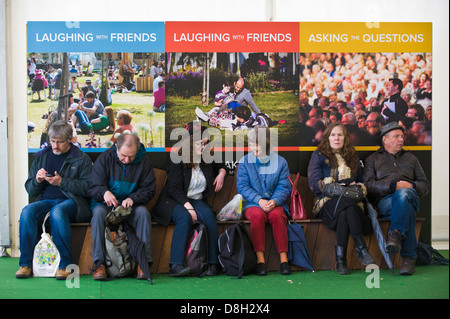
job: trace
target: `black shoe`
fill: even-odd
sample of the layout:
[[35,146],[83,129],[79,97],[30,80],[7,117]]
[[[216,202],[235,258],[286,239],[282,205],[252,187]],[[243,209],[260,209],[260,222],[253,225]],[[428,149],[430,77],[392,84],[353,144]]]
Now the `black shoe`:
[[280,273],[283,275],[290,275],[291,273],[291,269],[288,263],[289,262],[283,262],[282,264],[281,262],[280,269]]
[[214,264],[210,264],[208,268],[206,272],[205,271],[205,276],[216,276],[220,273],[218,265]]
[[257,264],[255,273],[260,276],[264,276],[267,275],[267,272],[265,263],[261,263],[263,262]]
[[178,277],[187,276],[191,273],[191,269],[189,267],[185,267],[181,265],[177,264],[173,264],[175,265],[171,265],[170,268],[169,275],[172,277]]
[[350,272],[347,267],[346,260],[347,247],[341,246],[337,246],[335,247],[336,265],[336,269],[339,274],[343,275],[350,274]]
[[386,252],[393,255],[397,253],[400,250],[401,246],[402,235],[401,235],[400,231],[396,230],[392,230],[389,234],[387,239],[386,248]]
[[355,248],[358,257],[364,266],[365,266],[376,263],[374,259],[370,254],[366,245],[363,237],[359,236],[354,238],[355,244]]

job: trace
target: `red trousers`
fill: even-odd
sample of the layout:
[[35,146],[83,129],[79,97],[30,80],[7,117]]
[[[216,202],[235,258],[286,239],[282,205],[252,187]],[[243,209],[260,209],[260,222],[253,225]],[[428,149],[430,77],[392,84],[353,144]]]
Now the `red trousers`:
[[278,252],[279,253],[288,251],[288,239],[286,222],[287,224],[287,218],[284,212],[284,207],[278,206],[268,213],[264,212],[260,207],[251,207],[246,209],[244,213],[245,218],[251,221],[250,227],[252,240],[255,252],[260,251],[265,251],[265,226],[268,220],[272,226],[274,237]]

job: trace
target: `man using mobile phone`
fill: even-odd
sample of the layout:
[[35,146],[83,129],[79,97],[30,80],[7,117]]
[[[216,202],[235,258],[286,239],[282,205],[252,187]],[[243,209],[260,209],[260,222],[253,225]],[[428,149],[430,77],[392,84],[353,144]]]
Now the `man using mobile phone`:
[[87,191],[92,168],[92,162],[87,154],[83,153],[80,149],[71,143],[73,131],[71,125],[64,121],[56,121],[50,126],[48,133],[50,140],[50,145],[36,154],[25,185],[26,190],[31,197],[37,197],[36,201],[25,206],[21,212],[19,231],[21,255],[19,261],[20,268],[16,273],[16,278],[29,278],[32,274],[32,262],[34,248],[39,240],[39,233],[46,214],[50,212],[49,218],[53,240],[61,256],[59,267],[56,275],[56,279],[66,279],[70,273],[65,268],[73,262],[71,252],[71,222],[88,222],[91,217]]

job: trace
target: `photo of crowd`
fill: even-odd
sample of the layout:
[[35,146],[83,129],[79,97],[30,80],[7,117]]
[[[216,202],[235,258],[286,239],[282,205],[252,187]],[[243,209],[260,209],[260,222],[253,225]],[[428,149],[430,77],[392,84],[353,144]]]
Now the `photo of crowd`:
[[299,108],[300,146],[317,146],[320,142],[325,128],[332,123],[337,122],[344,124],[350,133],[355,146],[369,146],[380,145],[379,136],[381,128],[388,123],[396,121],[405,129],[405,145],[431,145],[432,69],[432,53],[381,53],[301,53],[297,66],[297,71],[299,75]]

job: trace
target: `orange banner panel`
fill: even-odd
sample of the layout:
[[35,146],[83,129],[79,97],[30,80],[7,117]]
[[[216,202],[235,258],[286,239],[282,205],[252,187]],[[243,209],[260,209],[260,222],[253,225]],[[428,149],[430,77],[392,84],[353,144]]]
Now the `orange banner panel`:
[[166,52],[298,52],[299,44],[299,22],[166,22],[165,27],[165,44]]

